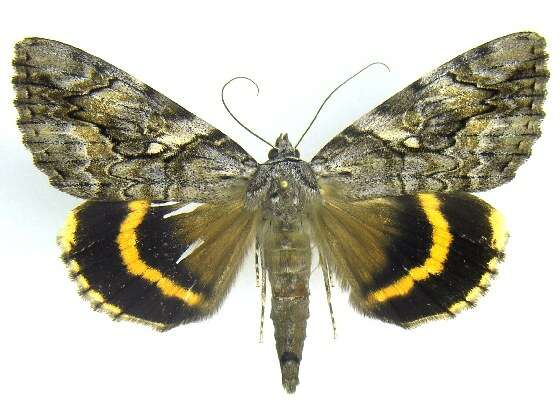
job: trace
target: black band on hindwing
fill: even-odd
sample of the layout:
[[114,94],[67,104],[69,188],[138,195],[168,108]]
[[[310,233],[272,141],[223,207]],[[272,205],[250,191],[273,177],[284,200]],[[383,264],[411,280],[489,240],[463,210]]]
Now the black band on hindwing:
[[166,276],[175,280],[180,286],[188,288],[194,292],[208,294],[207,290],[198,282],[196,273],[192,272],[186,264],[177,264],[183,254],[194,242],[186,241],[185,226],[176,226],[173,218],[163,218],[170,213],[183,205],[163,206],[151,207],[138,228],[139,252],[142,259],[149,265],[155,267]]
[[[191,308],[178,298],[164,295],[155,282],[147,281],[139,275],[131,274],[123,260],[118,242],[118,238],[122,224],[131,212],[128,202],[87,202],[75,210],[73,214],[77,222],[75,232],[75,244],[71,251],[63,255],[64,259],[77,269],[72,273],[77,279],[83,294],[96,306],[109,312],[116,318],[126,317],[146,321],[156,327],[163,329],[185,321],[194,320],[200,316],[195,308]],[[168,273],[173,272],[174,278],[181,282],[182,286],[194,285],[193,278],[185,273],[178,273],[170,263],[174,249],[182,243],[170,241],[170,234],[162,234],[163,227],[158,224],[156,220],[161,214],[151,215],[155,230],[151,231],[141,225],[136,230],[138,237],[137,247],[141,258],[145,258],[152,245],[161,246],[159,256],[168,256],[159,260],[151,258],[145,265],[153,266]],[[157,244],[156,238],[161,238],[169,247],[165,248],[164,243]]]
[[[432,222],[440,217],[445,220],[444,226],[450,235],[449,247],[440,272],[416,279],[408,292],[393,296],[383,301],[373,303],[370,314],[383,320],[408,327],[429,319],[450,317],[466,307],[472,306],[480,294],[484,293],[488,285],[489,277],[495,273],[495,265],[502,257],[502,250],[494,247],[497,235],[505,234],[501,226],[492,226],[491,218],[497,214],[493,208],[481,200],[469,194],[440,194],[430,196],[439,202],[439,212],[432,210]],[[403,246],[403,239],[398,239],[389,247],[391,268],[386,268],[383,272],[387,277],[379,281],[378,290],[402,279],[403,268],[411,269],[422,265],[422,261],[416,259],[416,265],[410,267],[410,250]],[[416,236],[407,236],[406,244],[416,244],[425,252],[433,246],[433,233],[431,228],[429,235],[418,229],[405,229]],[[412,206],[411,213],[415,212],[416,207]],[[443,236],[441,227],[439,237]]]
[[395,227],[399,231],[398,235],[391,239],[385,252],[387,261],[395,262],[395,264],[389,264],[382,268],[380,272],[376,273],[372,276],[371,285],[363,290],[364,295],[372,291],[372,290],[384,287],[390,284],[397,278],[401,277],[407,273],[409,269],[421,264],[428,256],[432,238],[431,227],[415,195],[399,197],[399,208],[390,222],[390,225]]

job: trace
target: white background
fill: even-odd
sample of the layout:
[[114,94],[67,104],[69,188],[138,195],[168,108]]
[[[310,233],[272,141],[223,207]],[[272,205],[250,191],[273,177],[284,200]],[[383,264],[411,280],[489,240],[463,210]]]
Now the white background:
[[[558,267],[558,227],[559,85],[560,33],[552,1],[525,1],[404,2],[400,1],[275,2],[209,1],[178,6],[159,1],[144,6],[137,2],[21,1],[12,0],[0,4],[0,314],[0,417],[4,419],[51,418],[63,419],[136,418],[285,418],[391,418],[470,419],[480,417],[558,419],[559,357],[557,310],[560,293]],[[293,139],[300,135],[324,97],[343,79],[371,61],[383,61],[391,67],[391,73],[379,67],[368,70],[334,96],[301,147],[304,158],[309,159],[326,141],[366,111],[438,65],[483,42],[519,30],[538,30],[549,42],[551,77],[542,137],[513,182],[483,196],[506,215],[511,233],[507,256],[494,287],[476,308],[451,321],[440,321],[409,331],[359,316],[347,305],[347,298],[337,287],[334,299],[339,335],[333,342],[325,299],[318,273],[312,278],[311,315],[300,374],[301,384],[294,396],[283,392],[268,312],[264,344],[257,344],[258,297],[252,264],[248,263],[218,315],[202,323],[187,325],[161,335],[143,326],[112,322],[105,315],[93,312],[78,296],[60,260],[55,237],[67,213],[81,201],[52,188],[20,141],[10,82],[13,43],[26,36],[40,36],[63,41],[97,55],[139,78],[231,136],[260,161],[266,159],[267,147],[242,130],[226,113],[220,102],[220,86],[232,76],[247,75],[259,82],[262,93],[257,98],[252,87],[240,80],[226,93],[231,107],[244,122],[271,141],[284,130]]]

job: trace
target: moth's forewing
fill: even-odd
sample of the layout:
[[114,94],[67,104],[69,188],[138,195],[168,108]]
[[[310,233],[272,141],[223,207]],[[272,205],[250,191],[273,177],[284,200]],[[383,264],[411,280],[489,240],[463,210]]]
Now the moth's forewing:
[[152,205],[146,201],[116,202],[98,202],[88,201],[72,211],[58,239],[72,276],[76,279],[80,291],[95,307],[103,310],[116,319],[130,319],[147,323],[159,329],[166,329],[181,323],[194,321],[212,314],[219,306],[232,283],[254,235],[254,214],[246,211],[240,201],[219,205],[204,204],[187,213],[180,212],[182,205]]
[[14,62],[15,73],[13,81],[16,92],[15,104],[19,114],[18,124],[23,134],[23,142],[32,153],[36,166],[48,175],[53,186],[77,197],[113,201],[138,199],[151,201],[160,200],[222,202],[234,199],[256,168],[256,162],[237,144],[223,133],[148,86],[108,63],[77,48],[55,41],[37,38],[27,38],[16,44]]
[[472,306],[478,297],[486,291],[503,255],[507,235],[502,216],[487,203],[469,194],[426,194],[381,198],[351,203],[326,200],[324,205],[317,207],[314,219],[314,235],[326,269],[333,271],[343,286],[350,288],[352,304],[364,314],[406,327],[410,327],[431,319],[449,317],[467,307]]
[[323,188],[334,188],[347,199],[364,199],[376,196],[409,194],[425,192],[481,191],[493,188],[511,180],[519,166],[529,157],[533,143],[540,136],[540,122],[544,115],[542,107],[549,75],[546,65],[545,40],[536,33],[524,32],[509,35],[489,42],[460,55],[409,86],[363,116],[330,141],[310,162]]

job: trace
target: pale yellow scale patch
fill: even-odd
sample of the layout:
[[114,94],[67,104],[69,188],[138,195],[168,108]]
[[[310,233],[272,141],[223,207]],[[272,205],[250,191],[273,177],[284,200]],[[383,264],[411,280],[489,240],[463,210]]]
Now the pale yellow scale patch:
[[[94,307],[102,310],[110,315],[115,319],[121,316],[123,313],[122,309],[115,305],[106,302],[104,296],[100,292],[90,289],[90,285],[85,276],[81,275],[76,275],[76,281],[78,285],[78,290],[86,291],[84,296]],[[79,265],[75,260],[71,260],[69,265],[72,272],[73,263],[79,272]]]
[[458,302],[454,304],[449,307],[449,311],[454,314],[460,312],[468,307],[468,303],[465,301],[458,301]]
[[403,144],[410,148],[412,148],[416,149],[420,147],[420,143],[417,137],[409,137],[403,141]]
[[75,245],[75,237],[78,221],[74,210],[68,216],[59,235],[58,242],[64,253],[69,253]]
[[[179,148],[197,139],[201,136],[208,135],[210,128],[204,122],[197,118],[190,119],[181,121],[180,125],[173,127],[167,127],[161,132],[164,134],[158,137],[158,142],[163,144],[171,148],[171,150],[176,150],[178,146]],[[160,122],[155,125],[162,124]]]
[[488,272],[487,271],[481,278],[479,282],[479,286],[486,287],[488,287],[490,284],[492,276],[492,273]]
[[505,247],[508,238],[508,234],[504,219],[500,212],[492,208],[492,211],[489,217],[489,221],[492,231],[492,235],[493,235],[491,244],[494,249],[501,252],[505,249]]
[[99,304],[104,302],[104,297],[98,292],[94,290],[89,290],[86,294],[87,299],[90,301],[90,302]]
[[104,311],[115,317],[121,315],[122,311],[123,312],[118,306],[111,304],[107,303],[103,303],[101,307]]
[[122,314],[116,319],[121,320],[123,320],[130,321],[142,324],[154,328],[154,329],[159,331],[163,331],[169,328],[168,326],[162,323],[152,322],[126,314]]
[[[76,276],[76,280],[79,290],[85,291],[84,297],[95,307],[99,308],[115,318],[119,316],[123,313],[122,309],[115,305],[111,304],[105,302],[105,298],[100,292],[90,289],[90,285],[88,281],[85,276],[80,274]],[[70,271],[74,273],[78,273],[80,269],[79,264],[75,260],[71,260],[68,264]]]
[[414,328],[418,326],[427,322],[438,320],[446,319],[449,318],[449,314],[445,313],[438,313],[440,314],[436,314],[428,316],[409,322],[404,323],[404,327],[409,329]]
[[[89,290],[83,296],[91,303],[94,308],[99,309],[108,314],[115,320],[125,320],[143,324],[151,327],[157,330],[162,331],[168,328],[165,324],[144,320],[124,313],[120,307],[106,302],[102,294],[97,291]],[[80,275],[77,278],[80,289],[84,290],[89,288],[89,284],[84,276]]]
[[121,225],[116,241],[118,245],[123,262],[128,272],[155,284],[161,291],[164,295],[181,299],[189,305],[194,306],[200,304],[202,296],[177,284],[158,270],[148,265],[141,259],[137,245],[137,239],[136,230],[141,223],[150,208],[150,203],[147,201],[132,201],[129,205],[129,213]]
[[147,154],[153,155],[161,153],[166,148],[162,144],[153,142],[155,143],[150,143],[147,149]]
[[[494,272],[495,272],[500,261],[499,257],[493,257],[487,264],[488,271],[482,275],[477,285],[468,292],[464,299],[453,304],[448,308],[449,312],[456,314],[469,306],[469,303],[474,303],[480,298],[484,291],[490,285]],[[493,249],[501,252],[504,250],[507,239],[508,236],[503,217],[499,212],[493,209],[488,219],[493,233],[491,243]]]
[[487,266],[489,271],[494,271],[496,270],[499,263],[500,262],[498,257],[494,257],[488,262]]
[[74,273],[79,273],[80,269],[80,267],[76,260],[70,260],[68,264],[68,268],[71,273],[76,274]]
[[78,285],[80,290],[85,290],[90,288],[89,282],[87,280],[83,275],[78,275],[76,279]]
[[465,298],[466,301],[471,302],[471,303],[476,301],[481,295],[483,291],[484,290],[480,287],[476,286],[468,292]]
[[428,221],[432,227],[432,244],[429,255],[425,262],[420,266],[412,268],[408,273],[389,286],[383,288],[370,293],[368,296],[368,303],[380,303],[397,296],[404,296],[410,292],[416,282],[427,280],[430,275],[436,275],[442,272],[448,255],[452,240],[452,235],[450,231],[448,223],[440,209],[441,203],[439,199],[433,194],[420,194],[419,197],[420,204],[427,217]]

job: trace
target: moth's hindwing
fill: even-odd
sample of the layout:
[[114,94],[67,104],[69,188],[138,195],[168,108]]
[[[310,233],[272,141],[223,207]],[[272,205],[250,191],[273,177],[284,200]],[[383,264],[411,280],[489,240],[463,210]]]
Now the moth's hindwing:
[[103,310],[116,319],[127,319],[146,323],[158,329],[166,329],[181,323],[195,321],[211,314],[217,309],[229,289],[254,234],[254,217],[244,209],[241,202],[233,202],[223,205],[202,205],[189,212],[181,212],[182,204],[154,205],[147,201],[113,202],[100,202],[88,201],[72,211],[59,237],[64,259],[77,283],[80,293],[90,301],[94,307]]
[[320,251],[324,256],[328,270],[335,271],[345,286],[351,288],[351,302],[364,314],[405,327],[411,327],[428,320],[451,317],[463,309],[472,306],[479,297],[485,293],[503,255],[507,234],[502,216],[490,205],[470,194],[457,193],[453,194],[424,194],[377,199],[354,203],[326,202],[318,212],[318,222],[314,225]]

